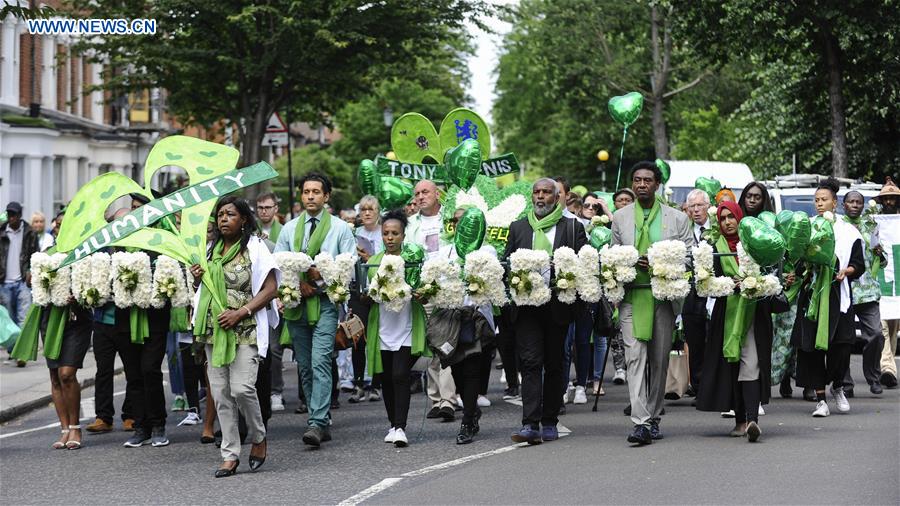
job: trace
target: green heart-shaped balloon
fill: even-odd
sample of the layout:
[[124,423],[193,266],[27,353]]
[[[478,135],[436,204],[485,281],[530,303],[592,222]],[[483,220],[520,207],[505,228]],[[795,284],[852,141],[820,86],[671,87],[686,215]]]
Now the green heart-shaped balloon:
[[773,212],[769,211],[762,211],[758,216],[758,218],[765,222],[768,226],[775,228],[777,223],[776,216]]
[[794,213],[792,210],[785,209],[776,214],[776,222],[775,227],[782,235],[786,235],[787,225],[792,221]]
[[375,193],[383,210],[387,210],[399,208],[404,206],[409,202],[413,195],[413,186],[399,178],[393,177],[383,177],[378,179],[378,187]]
[[456,226],[456,231],[454,239],[454,244],[455,250],[459,258],[464,260],[467,254],[477,250],[482,246],[487,228],[485,216],[481,210],[475,207],[469,207],[460,218]]
[[702,190],[708,194],[711,202],[715,203],[715,195],[722,189],[721,184],[717,179],[700,176],[695,181],[695,188]]
[[631,92],[621,96],[616,96],[611,98],[608,103],[608,110],[613,119],[627,128],[636,121],[640,114],[643,104],[643,95],[637,92]]
[[666,184],[669,179],[671,174],[671,170],[669,164],[664,160],[660,159],[656,159],[655,162],[656,165],[659,169],[661,173],[661,180],[663,184]]
[[[811,222],[805,212],[799,211],[794,212],[786,211],[790,214],[790,218],[785,222],[779,222],[781,234],[785,237],[787,256],[793,263],[804,257],[810,243],[812,230]],[[780,212],[778,218],[783,218]]]
[[444,161],[449,181],[467,191],[474,183],[481,170],[481,148],[478,142],[473,139],[467,139],[458,145],[447,151]]
[[589,239],[591,246],[598,250],[599,250],[604,246],[610,244],[612,237],[612,233],[610,229],[604,226],[596,226],[591,231]]
[[372,160],[364,159],[359,163],[358,172],[358,179],[360,187],[364,195],[374,195],[377,190],[377,178],[378,180],[377,168]]
[[[401,251],[401,256],[407,265],[405,275],[405,281],[414,289],[418,287],[420,278],[421,269],[421,263],[425,261],[425,250],[421,245],[414,243],[403,243]],[[420,265],[409,265],[411,264],[420,264]]]
[[812,222],[810,240],[804,256],[806,260],[812,263],[820,265],[832,266],[834,262],[835,239],[833,227],[831,222],[822,217],[816,217]]
[[785,241],[780,233],[761,219],[753,217],[746,217],[741,220],[738,232],[740,240],[746,252],[762,267],[766,267],[776,264],[783,258],[785,249]]
[[440,138],[431,121],[420,113],[406,113],[394,122],[391,132],[391,146],[398,160],[403,162],[416,163],[422,163],[426,157],[430,157],[436,162],[441,162],[443,155]]

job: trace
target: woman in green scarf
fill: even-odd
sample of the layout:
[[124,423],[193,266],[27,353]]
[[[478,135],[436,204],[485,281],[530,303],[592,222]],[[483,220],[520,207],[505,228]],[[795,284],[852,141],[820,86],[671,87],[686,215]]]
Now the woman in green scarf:
[[[374,302],[370,310],[367,329],[367,343],[368,371],[371,376],[382,374],[382,395],[391,427],[383,440],[387,443],[392,443],[397,447],[408,446],[408,439],[405,433],[410,402],[410,369],[419,356],[426,353],[425,336],[425,312],[421,303],[414,299],[405,304],[399,311],[395,312]],[[384,255],[401,255],[407,222],[407,216],[400,210],[391,210],[382,218],[382,234],[385,250],[371,257],[368,265],[379,265]],[[370,281],[378,269],[370,267],[368,276]]]
[[[218,478],[235,474],[239,463],[241,441],[238,427],[239,411],[244,417],[248,428],[247,439],[253,443],[249,458],[250,470],[256,470],[264,463],[267,454],[266,431],[255,385],[259,365],[268,351],[268,328],[278,326],[277,311],[267,309],[277,294],[279,273],[272,255],[256,234],[256,223],[246,201],[230,195],[219,201],[216,211],[218,233],[207,263],[209,275],[195,297],[194,332],[197,342],[205,343],[208,362],[208,376],[222,433],[221,453],[223,462],[213,475]],[[192,265],[191,272],[197,286],[205,273],[199,265]]]

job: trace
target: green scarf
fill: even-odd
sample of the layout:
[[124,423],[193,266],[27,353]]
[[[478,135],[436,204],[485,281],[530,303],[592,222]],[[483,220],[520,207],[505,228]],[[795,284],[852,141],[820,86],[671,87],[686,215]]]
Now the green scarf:
[[207,330],[207,319],[212,305],[213,349],[211,360],[213,367],[223,367],[233,362],[236,354],[236,337],[233,330],[221,328],[216,317],[225,310],[212,295],[212,291],[217,292],[219,300],[226,301],[227,295],[224,274],[224,266],[234,260],[242,248],[240,243],[234,243],[223,257],[224,244],[221,239],[216,242],[212,250],[212,257],[208,264],[208,270],[212,286],[205,286],[201,293],[198,307],[196,309],[196,320],[194,328],[194,335],[203,335]]
[[562,205],[558,203],[554,210],[550,214],[538,220],[533,209],[527,214],[528,221],[534,233],[533,249],[546,251],[552,257],[552,241],[546,236],[546,231],[555,226],[562,216],[563,209]]
[[[277,218],[273,218],[272,225],[270,231],[268,235],[268,240],[272,242],[272,243],[276,243],[281,231],[282,227],[281,223],[279,222]],[[262,231],[262,222],[258,222],[258,228]]]
[[[312,297],[303,299],[302,303],[295,308],[284,308],[284,316],[286,320],[300,320],[303,315],[302,310],[305,305],[308,326],[313,326],[318,322],[320,315],[320,295],[316,294]],[[323,209],[317,217],[320,221],[309,239],[305,253],[313,259],[318,254],[331,226],[331,214]],[[296,224],[293,241],[293,251],[298,252],[304,251],[302,247],[305,237],[305,224],[309,216],[304,212],[300,216]],[[308,279],[306,273],[300,273],[300,280],[305,283]]]
[[10,355],[13,359],[25,361],[36,361],[40,329],[40,325],[44,309],[50,309],[47,326],[44,336],[44,348],[43,353],[45,357],[54,360],[58,359],[61,347],[65,327],[69,314],[69,306],[48,306],[44,307],[32,305],[29,310],[17,341]]
[[785,289],[785,293],[787,300],[789,304],[793,305],[796,300],[799,293],[800,288],[801,284],[798,279],[796,275],[796,268],[794,264],[790,261],[786,260],[784,264],[784,273],[795,273],[795,281],[789,288]]
[[829,341],[829,333],[830,289],[833,276],[833,266],[823,265],[818,267],[815,273],[815,278],[812,283],[812,291],[809,304],[806,314],[807,319],[817,322],[817,328],[815,342],[815,349],[824,351],[828,351]]
[[149,320],[147,310],[133,305],[129,310],[129,322],[131,338],[131,342],[137,344],[144,344],[145,338],[149,337]]
[[[652,340],[655,314],[655,301],[650,287],[644,288],[632,288],[628,291],[626,299],[632,306],[632,320],[633,334],[636,340],[647,341]],[[636,235],[635,246],[641,255],[646,255],[650,245],[660,239],[662,222],[660,201],[656,198],[645,220],[642,207],[636,202],[634,206]],[[651,280],[650,272],[638,269],[634,284],[649,285]]]
[[878,279],[878,275],[881,269],[881,258],[877,255],[873,254],[870,245],[870,233],[864,229],[864,224],[860,217],[854,218],[844,215],[843,217],[844,221],[853,225],[860,233],[863,239],[865,246],[865,254],[866,260],[869,264],[867,267],[867,274],[871,275],[874,279]]
[[169,330],[173,332],[185,332],[191,330],[190,322],[188,316],[188,312],[186,307],[172,307],[170,313],[170,321]]
[[[723,333],[723,356],[727,362],[735,363],[740,361],[741,349],[746,339],[746,335],[755,315],[756,301],[750,300],[738,294],[727,295]],[[739,272],[738,262],[734,256],[720,256],[723,274],[729,277],[736,277]],[[719,253],[732,253],[724,236],[720,236],[716,243],[716,248]]]
[[[368,373],[372,376],[383,372],[383,366],[381,358],[379,329],[380,321],[380,305],[376,303],[370,308],[366,332],[366,350]],[[424,307],[419,302],[412,300],[412,338],[411,355],[416,356],[431,356],[431,352],[426,345],[425,332],[425,323],[426,319]],[[370,258],[369,265],[379,265],[385,253],[381,252]],[[369,268],[367,278],[371,281],[377,272],[376,268]]]

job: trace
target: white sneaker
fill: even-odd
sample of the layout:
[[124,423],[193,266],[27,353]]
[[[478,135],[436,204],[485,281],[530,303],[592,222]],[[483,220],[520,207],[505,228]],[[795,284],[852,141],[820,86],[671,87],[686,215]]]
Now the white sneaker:
[[765,412],[762,404],[760,404],[758,410],[758,416],[762,416],[766,415],[766,412]]
[[619,385],[626,383],[626,371],[623,369],[617,369],[614,376],[613,381],[614,384]]
[[722,418],[733,418],[735,417],[735,413],[734,410],[730,410],[726,412],[721,412],[720,414]]
[[486,397],[482,395],[479,395],[477,399],[477,403],[478,407],[488,407],[492,405],[491,401]]
[[836,403],[838,411],[842,413],[846,413],[850,411],[850,405],[843,390],[843,387],[836,389],[832,387],[831,390],[832,395]]
[[199,424],[202,421],[200,417],[197,413],[193,411],[189,411],[185,418],[179,422],[177,426],[183,426],[187,425],[190,426]]
[[499,381],[503,384],[505,384],[507,383],[505,370],[501,370],[501,374],[500,379]]
[[575,387],[574,395],[573,404],[587,404],[587,399],[584,386],[580,386]]
[[385,444],[386,443],[394,443],[396,436],[396,429],[392,427],[388,432],[384,439]]
[[826,401],[823,400],[818,402],[815,409],[812,414],[813,417],[826,417],[830,415],[830,411]]
[[408,441],[405,432],[402,428],[396,428],[394,431],[394,438],[393,442],[396,447],[404,447],[408,446]]
[[274,413],[274,411],[284,411],[285,409],[283,398],[282,394],[271,394],[271,409]]
[[564,404],[567,403],[571,403],[574,397],[575,389],[574,385],[570,382],[569,381],[566,392],[564,396]]
[[457,395],[456,399],[456,403],[461,409],[465,409],[464,406],[463,400],[461,396],[462,395]]

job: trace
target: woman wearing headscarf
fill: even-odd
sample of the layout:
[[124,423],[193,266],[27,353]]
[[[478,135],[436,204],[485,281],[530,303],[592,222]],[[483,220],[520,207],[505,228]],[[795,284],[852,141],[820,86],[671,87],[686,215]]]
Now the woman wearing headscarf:
[[737,199],[733,191],[727,188],[723,188],[716,193],[715,198],[717,205],[724,201],[736,202]]
[[758,217],[761,212],[765,211],[774,212],[774,210],[766,187],[761,182],[753,181],[746,185],[742,191],[738,203],[745,217]]
[[839,184],[835,179],[831,178],[821,183],[815,193],[814,202],[818,215],[833,222],[835,244],[833,265],[818,266],[804,261],[806,270],[802,278],[798,301],[798,309],[792,335],[792,345],[798,349],[797,373],[797,385],[815,389],[817,404],[812,416],[824,417],[830,414],[825,394],[825,386],[831,382],[831,392],[839,411],[844,413],[849,412],[850,406],[843,391],[843,380],[850,361],[851,348],[855,337],[853,305],[850,284],[865,272],[865,258],[863,254],[863,240],[858,230],[852,225],[842,220],[834,220]]
[[[734,437],[747,436],[750,442],[756,442],[762,433],[758,423],[759,404],[767,404],[769,400],[772,334],[771,305],[767,299],[749,300],[736,291],[733,295],[716,298],[709,326],[701,384],[697,399],[697,410],[719,412],[735,410],[735,426],[730,435]],[[724,255],[714,257],[715,276],[739,277],[739,262],[737,257],[730,255],[737,252],[739,224],[744,214],[736,202],[724,201],[718,205],[717,217],[721,234],[714,247],[716,252]]]

